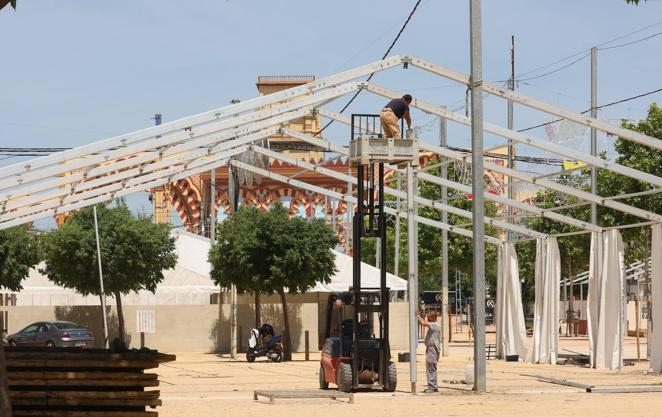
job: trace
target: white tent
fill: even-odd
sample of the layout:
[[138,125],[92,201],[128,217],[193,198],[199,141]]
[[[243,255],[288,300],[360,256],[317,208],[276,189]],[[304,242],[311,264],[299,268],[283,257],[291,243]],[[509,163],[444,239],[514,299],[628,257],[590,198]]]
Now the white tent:
[[[211,245],[209,239],[182,230],[173,230],[172,234],[176,239],[176,250],[178,257],[176,268],[164,271],[164,278],[154,293],[147,291],[141,291],[123,296],[124,305],[171,305],[175,304],[190,305],[202,305],[210,303],[210,295],[220,290],[209,277],[211,266],[206,259]],[[71,289],[61,287],[49,281],[47,277],[39,272],[43,265],[29,271],[29,277],[23,281],[23,289],[16,294],[16,303],[20,306],[94,305],[98,305],[100,301],[97,296],[84,296]],[[352,282],[352,258],[336,251],[336,273],[329,284],[319,283],[310,292],[347,291]],[[362,285],[366,287],[379,287],[379,269],[362,262]],[[387,285],[394,291],[406,290],[406,281],[391,274],[387,274]],[[109,297],[109,303],[113,302]]]

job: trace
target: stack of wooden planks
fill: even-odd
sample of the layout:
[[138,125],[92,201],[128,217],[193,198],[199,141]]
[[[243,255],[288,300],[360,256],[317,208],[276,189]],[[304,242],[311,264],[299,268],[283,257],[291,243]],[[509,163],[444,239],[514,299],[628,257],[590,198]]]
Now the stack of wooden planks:
[[146,407],[153,408],[161,405],[160,391],[151,389],[145,389],[159,386],[158,374],[153,373],[144,373],[146,369],[157,368],[160,363],[174,361],[176,356],[159,353],[155,351],[128,351],[121,353],[112,353],[108,350],[69,348],[26,348],[6,347],[8,379],[13,412],[15,417],[154,417],[159,414],[154,411],[146,411]]

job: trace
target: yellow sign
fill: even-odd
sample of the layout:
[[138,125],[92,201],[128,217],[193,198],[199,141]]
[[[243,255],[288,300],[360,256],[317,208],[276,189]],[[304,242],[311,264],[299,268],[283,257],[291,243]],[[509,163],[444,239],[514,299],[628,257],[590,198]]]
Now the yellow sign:
[[581,168],[587,165],[586,163],[579,161],[564,161],[563,164],[564,170],[572,170]]

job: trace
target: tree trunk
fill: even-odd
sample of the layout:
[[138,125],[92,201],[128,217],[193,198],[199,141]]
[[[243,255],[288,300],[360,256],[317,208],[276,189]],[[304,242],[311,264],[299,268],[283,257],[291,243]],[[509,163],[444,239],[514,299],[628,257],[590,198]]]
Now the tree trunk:
[[261,325],[261,310],[260,295],[259,291],[254,294],[255,300],[255,328],[259,328]]
[[115,292],[114,295],[116,301],[118,320],[119,334],[119,338],[122,343],[126,346],[126,336],[125,327],[121,297],[121,292]]
[[289,316],[288,313],[286,295],[282,288],[279,292],[281,300],[284,320],[284,350],[283,361],[291,361],[292,359],[290,328]]
[[0,344],[0,409],[0,415],[10,417],[12,417],[12,413],[10,400],[9,395],[7,372],[5,358],[4,345],[3,347],[1,341]]

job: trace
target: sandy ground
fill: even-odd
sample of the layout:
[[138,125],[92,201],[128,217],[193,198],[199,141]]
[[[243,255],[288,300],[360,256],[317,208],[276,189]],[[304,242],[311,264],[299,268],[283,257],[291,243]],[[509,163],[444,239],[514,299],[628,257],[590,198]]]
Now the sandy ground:
[[[521,374],[541,374],[592,385],[662,384],[662,375],[647,375],[648,362],[638,362],[619,371],[600,371],[573,365],[536,365],[490,360],[487,366],[488,394],[474,395],[468,386],[456,382],[464,380],[465,368],[472,354],[472,348],[465,340],[451,343],[450,356],[442,358],[439,364],[440,376],[440,392],[436,394],[420,394],[425,387],[424,356],[421,349],[417,358],[418,395],[410,394],[409,363],[398,363],[399,388],[395,393],[363,392],[355,394],[354,404],[348,404],[346,400],[309,399],[279,400],[271,406],[267,400],[253,401],[253,390],[309,390],[318,388],[319,354],[311,354],[311,361],[304,361],[303,355],[296,355],[293,362],[276,364],[259,361],[251,364],[212,354],[178,353],[176,362],[162,365],[159,369],[163,407],[159,408],[159,415],[165,417],[256,416],[279,416],[304,417],[342,415],[371,416],[564,416],[662,416],[662,393],[624,394],[603,394],[587,393],[581,389],[541,382]],[[561,338],[561,348],[581,352],[589,352],[586,338]],[[636,358],[636,346],[633,338],[627,338],[625,346],[626,358]],[[488,334],[488,343],[494,337]]]

